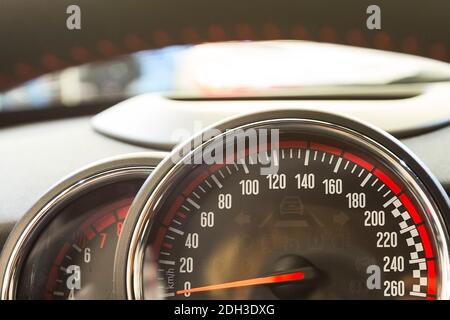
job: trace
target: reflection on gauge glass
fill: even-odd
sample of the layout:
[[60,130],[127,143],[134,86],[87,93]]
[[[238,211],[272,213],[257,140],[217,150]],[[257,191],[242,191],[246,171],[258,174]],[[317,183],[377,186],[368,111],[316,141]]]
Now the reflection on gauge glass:
[[[155,190],[139,208],[151,223],[136,224],[144,226],[134,239],[143,238],[146,243],[145,247],[131,247],[137,260],[142,255],[142,271],[133,271],[135,297],[148,298],[155,296],[155,290],[168,299],[426,299],[447,298],[448,238],[441,214],[449,212],[446,200],[439,197],[440,208],[417,176],[386,148],[361,133],[331,123],[309,120],[288,119],[262,121],[243,128],[280,130],[278,150],[267,149],[267,144],[259,144],[257,148],[248,147],[245,153],[232,155],[225,164],[188,164],[182,161],[172,167],[165,162],[168,174],[165,179],[150,181]],[[224,143],[236,138],[232,130],[203,144],[203,150],[221,150],[229,156]],[[277,173],[261,174],[262,160],[269,158],[277,163]],[[193,160],[202,148],[198,148],[189,155]]]
[[117,241],[125,218],[132,201],[142,184],[144,178],[139,179],[126,180],[101,187],[82,196],[59,210],[58,215],[49,223],[36,240],[24,264],[18,284],[16,296],[19,299],[106,299],[111,298],[112,288],[113,264]]

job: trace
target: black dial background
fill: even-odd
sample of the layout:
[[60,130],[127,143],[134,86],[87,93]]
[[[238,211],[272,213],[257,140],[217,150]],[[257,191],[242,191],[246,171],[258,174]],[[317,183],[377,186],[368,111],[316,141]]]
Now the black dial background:
[[[207,169],[203,166],[188,166],[184,169],[187,175],[180,175],[177,186],[155,217],[157,221],[152,226],[144,264],[144,291],[149,297],[154,289],[145,282],[157,267],[161,289],[168,298],[188,298],[181,295],[171,296],[177,290],[182,290],[184,282],[188,281],[195,287],[270,275],[277,271],[277,262],[287,256],[301,257],[312,263],[320,274],[312,290],[288,297],[294,299],[299,298],[364,299],[383,298],[383,290],[367,290],[365,283],[367,278],[366,269],[368,265],[375,264],[383,267],[383,256],[405,256],[405,271],[383,274],[382,281],[405,281],[405,298],[414,298],[408,294],[418,280],[412,277],[415,266],[409,265],[410,253],[414,250],[406,244],[407,234],[399,234],[399,222],[383,204],[395,194],[385,186],[379,190],[383,183],[373,175],[362,188],[362,180],[369,174],[367,170],[351,162],[345,170],[346,159],[337,173],[333,171],[339,157],[326,151],[310,149],[310,163],[304,167],[305,149],[301,150],[303,158],[297,159],[298,149],[287,148],[284,159],[280,156],[280,172],[288,175],[286,190],[268,190],[267,179],[259,174],[260,166],[247,164],[250,173],[245,174],[243,166],[228,165],[214,174],[223,187],[218,187],[210,177],[200,184],[204,190],[195,189],[196,194],[185,194],[186,198],[194,199],[200,210],[185,200],[182,204],[186,209],[180,209],[188,218],[175,218],[179,222],[163,223],[171,206],[184,191],[185,187],[200,176]],[[312,141],[353,152],[394,177],[390,169],[386,168],[384,161],[351,143],[326,137],[310,136],[305,132],[299,133],[284,132],[281,140],[301,140]],[[268,299],[279,298],[268,285],[222,290],[205,293],[192,293],[189,298],[194,299]],[[386,226],[363,229],[364,210],[386,210]],[[376,233],[380,232],[398,232],[398,246],[394,248],[376,248]],[[297,190],[294,176],[298,173],[315,173],[316,188],[312,190]],[[338,178],[343,180],[343,191],[341,195],[324,195],[322,181],[327,178]],[[260,181],[260,194],[241,197],[239,183],[243,179],[256,179]],[[366,209],[348,209],[345,194],[364,192],[367,198]],[[200,228],[199,220],[201,211],[215,211],[215,226],[209,230]],[[217,208],[218,193],[230,193],[233,197],[233,207],[229,210],[221,210]],[[282,209],[288,197],[295,197],[301,205],[298,214],[284,214]],[[199,233],[200,245],[198,249],[188,249],[184,247],[185,235],[194,232]],[[190,273],[179,273],[179,259],[188,256],[194,258],[194,271]],[[157,242],[158,232],[170,226],[184,232],[183,237],[171,231],[165,233],[174,239],[165,237],[163,243]],[[154,258],[175,261],[174,267],[159,263],[154,267]],[[393,178],[406,194],[408,190],[399,179]],[[161,247],[152,246],[156,241]],[[280,222],[286,226],[279,229]]]

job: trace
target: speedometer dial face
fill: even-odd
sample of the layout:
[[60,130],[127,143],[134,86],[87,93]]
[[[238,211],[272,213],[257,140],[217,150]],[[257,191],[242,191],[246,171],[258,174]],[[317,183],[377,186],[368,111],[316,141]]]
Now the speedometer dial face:
[[[134,276],[134,293],[136,297],[150,298],[158,294],[168,299],[434,299],[447,297],[447,273],[448,263],[447,236],[441,214],[448,214],[448,207],[439,207],[417,176],[395,155],[380,144],[361,133],[333,123],[312,120],[284,119],[261,121],[238,127],[245,130],[254,129],[258,133],[274,129],[278,130],[278,140],[258,141],[257,147],[248,144],[242,154],[234,149],[230,158],[228,143],[237,136],[233,130],[211,139],[190,153],[190,158],[206,150],[223,150],[228,162],[208,164],[186,164],[187,157],[172,167],[162,179],[153,181],[157,187],[140,207],[141,219],[147,215],[148,225],[138,221],[136,230],[143,225],[141,236],[147,245],[136,248],[137,266],[141,257],[142,277]],[[263,173],[268,164],[264,159],[271,159],[275,171]]]

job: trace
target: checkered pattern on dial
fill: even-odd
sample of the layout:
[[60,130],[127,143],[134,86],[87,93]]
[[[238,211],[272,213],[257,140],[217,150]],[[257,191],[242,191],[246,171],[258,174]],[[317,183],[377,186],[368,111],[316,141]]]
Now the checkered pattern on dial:
[[417,268],[413,272],[413,277],[418,280],[413,286],[411,294],[418,296],[426,296],[427,284],[427,267],[425,258],[423,254],[424,250],[419,233],[408,212],[402,208],[403,204],[395,195],[387,204],[387,206],[391,205],[395,207],[390,211],[395,218],[400,218],[399,226],[401,230],[401,234],[407,233],[408,235],[406,241],[408,246],[413,248],[413,252],[410,253],[411,262],[417,264]]

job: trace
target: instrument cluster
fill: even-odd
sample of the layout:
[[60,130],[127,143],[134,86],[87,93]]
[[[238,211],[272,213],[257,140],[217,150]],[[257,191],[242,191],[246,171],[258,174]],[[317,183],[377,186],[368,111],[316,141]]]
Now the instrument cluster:
[[12,233],[3,252],[0,264],[1,298],[6,299],[425,299],[449,299],[449,199],[440,185],[419,160],[393,137],[367,124],[332,114],[298,109],[265,111],[232,118],[210,127],[164,156],[151,154],[129,156],[104,162],[83,170],[56,186],[29,212]]

